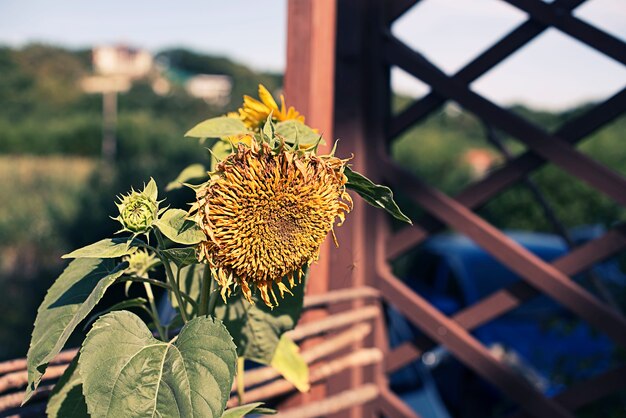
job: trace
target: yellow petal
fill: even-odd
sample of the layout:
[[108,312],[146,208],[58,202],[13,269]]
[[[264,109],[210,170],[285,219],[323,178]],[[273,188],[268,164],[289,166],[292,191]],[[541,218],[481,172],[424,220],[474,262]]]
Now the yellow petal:
[[271,94],[267,89],[266,87],[261,84],[259,84],[258,93],[260,98],[262,102],[272,110],[273,110],[275,114],[279,112],[278,106]]

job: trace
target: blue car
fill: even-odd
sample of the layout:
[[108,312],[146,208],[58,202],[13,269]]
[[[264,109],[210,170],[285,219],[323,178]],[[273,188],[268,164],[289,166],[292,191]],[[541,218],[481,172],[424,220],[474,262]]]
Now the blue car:
[[[492,351],[496,356],[509,364],[539,390],[548,396],[556,395],[573,382],[588,378],[608,369],[612,364],[615,348],[611,341],[546,296],[538,296],[512,311],[472,331],[473,335]],[[405,283],[445,314],[450,315],[521,279],[466,237],[455,234],[444,234],[429,239],[413,254],[405,260],[403,276]],[[443,418],[451,416],[479,416],[460,412],[467,411],[468,402],[476,404],[474,413],[491,414],[493,406],[503,402],[499,394],[452,358],[442,346],[422,355],[422,359],[394,374],[390,382],[399,395],[425,418]],[[509,237],[542,259],[549,262],[566,254],[569,250],[564,240],[557,236],[548,234],[512,231],[506,233]],[[387,317],[391,346],[415,339],[421,333],[392,308],[388,308]],[[614,259],[595,265],[591,272],[610,290],[622,292],[626,289],[626,278]],[[579,243],[595,238],[603,233],[603,227],[584,227],[572,231],[572,237]],[[593,291],[587,276],[579,275],[573,279]]]

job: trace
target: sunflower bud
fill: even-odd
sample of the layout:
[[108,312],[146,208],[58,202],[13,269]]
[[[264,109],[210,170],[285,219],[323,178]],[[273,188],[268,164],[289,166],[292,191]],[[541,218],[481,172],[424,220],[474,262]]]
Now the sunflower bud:
[[119,220],[123,227],[122,231],[127,231],[136,234],[148,233],[157,219],[159,211],[159,203],[157,200],[156,185],[152,179],[141,193],[132,189],[128,195],[123,195],[119,197],[120,202],[116,204],[119,211],[119,216],[113,219]]
[[154,269],[155,266],[159,264],[159,260],[157,259],[155,255],[143,249],[139,249],[133,253],[129,255],[124,257],[123,260],[129,263],[129,267],[126,269],[126,273],[135,274],[140,277],[144,275],[148,272]]

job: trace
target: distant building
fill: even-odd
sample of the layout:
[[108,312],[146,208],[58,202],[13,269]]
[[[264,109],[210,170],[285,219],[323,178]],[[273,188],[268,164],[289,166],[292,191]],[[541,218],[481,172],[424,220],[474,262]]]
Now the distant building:
[[467,151],[463,157],[463,161],[472,169],[472,175],[476,178],[484,176],[492,166],[501,159],[491,151],[486,149],[475,148]]
[[153,58],[152,54],[145,50],[137,49],[122,45],[115,46],[101,46],[93,48],[93,63],[94,71],[98,74],[108,76],[123,76],[135,79],[141,78],[147,76],[153,68]]
[[190,77],[185,83],[185,89],[191,96],[203,99],[207,103],[218,106],[224,106],[229,103],[232,86],[232,81],[229,76],[221,75],[200,74]]

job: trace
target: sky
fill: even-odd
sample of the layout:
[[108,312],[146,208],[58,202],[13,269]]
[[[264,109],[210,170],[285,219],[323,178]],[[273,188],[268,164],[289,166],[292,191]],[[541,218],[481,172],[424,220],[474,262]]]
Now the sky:
[[[231,0],[227,1],[181,0],[174,2],[159,0],[109,0],[100,2],[80,0],[0,0],[0,43],[18,47],[33,41],[74,48],[113,43],[123,43],[156,51],[167,47],[180,46],[207,53],[227,56],[259,70],[284,71],[286,55],[286,0]],[[471,88],[500,104],[524,103],[539,109],[559,110],[612,94],[626,86],[626,68],[555,29],[550,29],[472,84]],[[451,75],[492,43],[524,21],[526,14],[498,0],[423,0],[395,23],[391,31]],[[626,0],[589,0],[574,11],[576,16],[594,24],[618,38],[626,41]],[[426,86],[398,69],[392,69],[392,84],[395,91],[417,97],[428,91]]]

